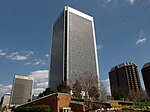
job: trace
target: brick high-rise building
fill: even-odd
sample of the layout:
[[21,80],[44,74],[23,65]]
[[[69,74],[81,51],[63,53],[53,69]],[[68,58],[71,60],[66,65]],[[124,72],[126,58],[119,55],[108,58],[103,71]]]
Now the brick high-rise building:
[[141,71],[142,73],[143,78],[145,87],[146,90],[148,95],[150,96],[150,62],[149,62],[145,64],[144,65]]
[[130,92],[134,91],[137,92],[135,91],[140,91],[142,89],[141,86],[140,80],[137,67],[134,63],[130,62],[125,62],[127,63],[123,63],[111,68],[110,73],[109,71],[109,75],[111,90],[111,94],[113,94],[113,92],[120,92],[125,96],[123,97],[127,97]]
[[75,75],[86,75],[85,73],[89,73],[95,76],[99,81],[99,71],[97,55],[96,39],[95,37],[94,22],[93,17],[90,16],[77,10],[70,7],[66,6],[60,15],[56,20],[53,25],[52,43],[51,52],[51,63],[49,75],[49,87],[54,90],[56,90],[57,86],[63,81],[75,80]]

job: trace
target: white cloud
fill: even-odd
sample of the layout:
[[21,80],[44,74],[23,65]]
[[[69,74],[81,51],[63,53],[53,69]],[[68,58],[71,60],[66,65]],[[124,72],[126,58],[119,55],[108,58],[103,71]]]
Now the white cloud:
[[45,65],[46,64],[44,60],[40,59],[36,59],[35,62],[35,63],[32,64],[34,65]]
[[112,9],[118,6],[118,4],[120,0],[104,0],[103,5],[104,8]]
[[23,51],[26,56],[30,56],[34,54],[34,52],[32,51]]
[[113,0],[106,0],[107,3],[111,2]]
[[13,52],[9,54],[11,55],[7,55],[6,58],[13,60],[22,61],[23,60],[27,60],[29,56],[33,55],[35,53],[32,51],[23,51],[19,52]]
[[0,56],[4,56],[8,54],[4,51],[5,50],[0,49]]
[[36,88],[34,89],[33,90],[33,94],[36,96],[38,96],[40,92],[41,93],[46,89],[44,88]]
[[111,10],[118,7],[122,6],[127,3],[130,5],[135,5],[133,4],[137,1],[135,0],[103,0],[102,2],[102,6],[107,9]]
[[136,0],[127,0],[127,3],[128,1],[130,5],[133,5]]
[[49,87],[48,86],[48,75],[49,71],[47,70],[39,70],[31,72],[31,74],[29,76],[34,78],[34,88],[36,89],[33,90],[33,94],[36,95],[37,95],[45,90],[45,88]]
[[11,53],[11,54],[6,56],[8,59],[22,61],[20,60],[25,60],[29,57],[21,55],[20,56],[19,52],[15,52]]
[[103,48],[102,44],[98,44],[97,47],[98,50]]
[[141,30],[138,35],[138,38],[135,44],[136,44],[136,45],[145,43],[147,41],[146,34],[143,30]]
[[136,41],[136,45],[140,44],[141,43],[145,43],[147,39],[145,38],[141,38]]
[[48,54],[44,55],[49,58],[51,56]]
[[110,86],[110,82],[109,79],[105,79],[107,80],[101,80],[101,82],[109,95],[111,94]]
[[11,91],[12,85],[6,85],[6,86],[0,83],[0,94],[3,95],[7,93],[10,93]]
[[48,87],[48,81],[45,82],[37,83],[36,86],[41,87]]
[[44,60],[40,59],[36,59],[32,60],[32,62],[28,62],[24,64],[26,65],[45,65],[46,64]]
[[47,82],[48,80],[48,72],[49,74],[48,70],[39,70],[31,72],[31,75],[28,75],[34,78],[34,82],[38,83]]

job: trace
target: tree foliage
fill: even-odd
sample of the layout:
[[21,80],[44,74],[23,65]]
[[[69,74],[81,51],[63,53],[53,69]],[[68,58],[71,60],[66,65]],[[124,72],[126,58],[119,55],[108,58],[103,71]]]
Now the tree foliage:
[[44,96],[43,93],[41,93],[36,97],[39,98],[40,98]]
[[41,98],[41,97],[49,95],[55,92],[50,88],[46,88],[44,92],[43,90],[43,92],[39,94],[37,98]]
[[57,91],[59,92],[66,93],[70,93],[70,89],[71,91],[69,84],[68,86],[66,81],[62,81],[57,87]]
[[35,106],[27,107],[18,107],[13,110],[15,112],[51,112],[50,109],[50,107],[45,105],[33,105]]
[[50,88],[46,88],[44,92],[43,90],[43,94],[44,96],[49,95],[55,92]]
[[119,91],[114,91],[112,94],[112,95],[114,98],[114,100],[119,100],[123,98],[123,94]]

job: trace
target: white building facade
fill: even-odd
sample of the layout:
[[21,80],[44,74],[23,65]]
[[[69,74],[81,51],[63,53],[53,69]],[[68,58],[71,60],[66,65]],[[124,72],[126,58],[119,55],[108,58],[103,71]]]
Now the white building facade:
[[31,101],[32,97],[32,91],[33,83],[34,79],[32,77],[24,76],[15,75],[13,82],[12,88],[10,101],[10,105],[19,105],[26,102],[30,99]]

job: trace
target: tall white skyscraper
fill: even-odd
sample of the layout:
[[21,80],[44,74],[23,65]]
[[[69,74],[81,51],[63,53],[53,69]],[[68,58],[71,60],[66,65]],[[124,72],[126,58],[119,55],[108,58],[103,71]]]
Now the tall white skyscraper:
[[71,79],[76,75],[85,75],[86,78],[86,73],[89,73],[95,76],[99,81],[99,69],[98,65],[97,52],[95,34],[93,17],[90,16],[77,10],[70,7],[66,6],[63,11],[60,15],[56,20],[53,25],[52,43],[51,50],[51,62],[49,76],[49,87],[53,89],[54,90],[56,90],[56,88],[61,82],[62,81],[67,81]]
[[33,81],[34,79],[31,77],[23,76],[15,75],[13,82],[12,88],[10,101],[10,105],[18,105],[26,102],[30,99],[31,101],[32,97],[32,93]]

